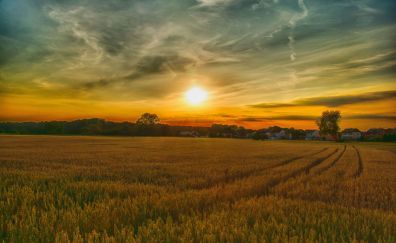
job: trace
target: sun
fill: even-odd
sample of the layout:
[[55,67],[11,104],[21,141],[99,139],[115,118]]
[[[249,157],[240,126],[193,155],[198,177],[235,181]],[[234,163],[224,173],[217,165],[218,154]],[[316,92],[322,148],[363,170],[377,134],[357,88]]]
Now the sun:
[[199,87],[191,87],[185,94],[185,96],[188,102],[193,105],[198,105],[202,103],[207,99],[208,93],[203,89]]

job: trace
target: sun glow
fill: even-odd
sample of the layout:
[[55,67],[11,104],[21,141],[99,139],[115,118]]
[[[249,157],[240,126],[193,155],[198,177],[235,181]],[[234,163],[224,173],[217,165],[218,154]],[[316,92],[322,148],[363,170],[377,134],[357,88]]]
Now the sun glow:
[[199,87],[194,87],[190,89],[185,93],[185,96],[188,102],[193,105],[198,105],[205,101],[206,100],[208,95],[207,91],[206,91]]

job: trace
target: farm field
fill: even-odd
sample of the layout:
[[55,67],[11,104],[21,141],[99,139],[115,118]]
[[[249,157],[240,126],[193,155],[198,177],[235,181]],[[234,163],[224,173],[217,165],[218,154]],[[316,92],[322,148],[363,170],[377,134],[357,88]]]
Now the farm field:
[[283,141],[265,141],[201,138],[134,138],[112,137],[14,136],[0,136],[0,241],[9,242],[362,242],[396,242],[396,145],[392,143],[350,143]]

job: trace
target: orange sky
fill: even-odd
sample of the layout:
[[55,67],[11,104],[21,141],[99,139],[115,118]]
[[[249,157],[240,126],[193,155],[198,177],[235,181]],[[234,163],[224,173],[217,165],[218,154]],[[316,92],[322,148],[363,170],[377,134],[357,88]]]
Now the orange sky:
[[[4,121],[32,121],[55,120],[69,120],[95,117],[115,121],[134,121],[144,112],[156,113],[160,116],[161,122],[172,125],[209,126],[214,123],[233,124],[255,129],[276,125],[286,127],[291,127],[309,129],[315,128],[315,118],[320,116],[321,112],[328,109],[341,111],[343,119],[341,124],[342,128],[353,127],[361,129],[366,129],[374,127],[395,127],[394,109],[396,105],[396,100],[392,98],[382,100],[343,105],[335,107],[328,107],[321,105],[294,105],[290,102],[281,105],[292,105],[288,107],[273,107],[229,106],[215,105],[213,97],[199,105],[193,106],[186,101],[182,93],[179,98],[158,103],[146,104],[142,102],[129,102],[85,101],[69,99],[49,99],[34,97],[3,97],[0,107],[2,111],[0,119]],[[378,96],[384,92],[365,93],[368,98]],[[334,98],[342,99],[341,95]],[[275,106],[271,102],[269,106]]]

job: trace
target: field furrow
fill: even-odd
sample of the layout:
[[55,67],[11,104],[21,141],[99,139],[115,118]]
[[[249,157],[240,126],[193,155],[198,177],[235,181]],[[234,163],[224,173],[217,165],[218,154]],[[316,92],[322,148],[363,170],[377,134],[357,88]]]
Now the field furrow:
[[357,159],[358,167],[355,174],[354,175],[355,178],[360,177],[362,175],[364,166],[363,164],[363,160],[361,156],[360,152],[354,145],[353,147],[355,150],[357,155]]
[[321,174],[325,172],[335,166],[337,162],[341,159],[345,152],[347,147],[345,144],[344,147],[341,153],[329,164],[321,168],[317,171],[316,172],[317,174]]
[[288,159],[287,159],[283,161],[278,164],[276,164],[273,166],[266,167],[269,169],[275,168],[286,165],[295,161],[306,158],[319,154],[329,149],[328,148],[327,146],[326,148],[324,148],[319,151],[304,155],[295,157]]
[[203,189],[213,187],[222,184],[232,183],[236,181],[242,180],[252,176],[257,176],[264,172],[264,171],[274,169],[279,167],[284,166],[298,160],[303,159],[309,158],[316,155],[320,154],[328,150],[328,147],[300,156],[294,157],[278,162],[273,163],[273,165],[267,165],[269,161],[262,161],[262,166],[251,169],[239,171],[232,174],[227,170],[224,171],[224,176],[219,178],[211,179],[202,184],[195,185],[190,188],[194,189]]

